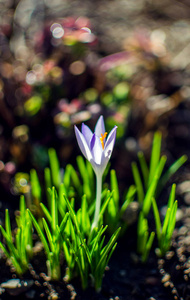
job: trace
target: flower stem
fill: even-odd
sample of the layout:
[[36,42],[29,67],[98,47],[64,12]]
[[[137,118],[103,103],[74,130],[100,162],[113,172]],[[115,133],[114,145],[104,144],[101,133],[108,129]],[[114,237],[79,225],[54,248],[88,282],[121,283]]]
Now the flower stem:
[[92,225],[91,230],[92,231],[94,227],[98,227],[99,216],[101,203],[102,184],[102,175],[98,175],[100,174],[96,175],[96,202],[94,218]]

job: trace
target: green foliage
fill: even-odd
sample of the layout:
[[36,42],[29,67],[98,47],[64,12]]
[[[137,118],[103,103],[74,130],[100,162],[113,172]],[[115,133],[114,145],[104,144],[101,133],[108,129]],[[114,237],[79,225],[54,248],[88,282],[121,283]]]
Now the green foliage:
[[120,206],[119,202],[121,197],[120,198],[118,183],[116,174],[115,170],[112,169],[110,173],[110,187],[112,192],[110,196],[112,196],[111,197],[107,205],[107,208],[105,212],[105,222],[108,226],[108,230],[111,234],[112,233],[120,226],[121,226],[121,232],[123,235],[125,231],[128,226],[127,220],[126,219],[124,223],[123,220],[123,216],[129,205],[134,199],[136,191],[136,190],[135,186],[130,186],[127,192],[123,202]]
[[6,209],[5,214],[5,230],[1,225],[0,228],[1,232],[4,238],[6,246],[0,241],[0,246],[6,256],[14,267],[17,274],[20,276],[25,273],[28,268],[28,264],[33,255],[33,251],[32,249],[33,245],[32,234],[32,225],[31,220],[27,211],[26,208],[24,196],[21,196],[20,201],[20,209],[19,213],[16,217],[17,228],[16,229],[15,236],[12,232],[10,218],[8,209]]
[[[5,216],[5,228],[0,228],[7,246],[0,242],[0,246],[11,261],[17,272],[20,276],[27,270],[29,260],[32,254],[32,222],[44,247],[46,256],[47,272],[51,280],[60,280],[62,272],[60,258],[63,251],[67,267],[65,276],[70,280],[75,277],[80,278],[83,289],[89,286],[90,281],[98,292],[101,288],[103,276],[107,265],[117,244],[116,242],[119,235],[124,234],[130,222],[126,219],[126,212],[137,194],[140,211],[137,224],[137,250],[141,257],[142,262],[146,262],[153,244],[155,232],[150,232],[148,220],[150,209],[153,208],[158,244],[157,254],[162,257],[170,247],[172,234],[175,226],[175,219],[177,208],[177,201],[175,201],[175,185],[173,185],[168,202],[168,208],[162,225],[156,201],[162,187],[186,160],[185,155],[179,159],[162,175],[167,160],[166,156],[161,156],[161,133],[155,133],[149,167],[142,152],[138,154],[140,169],[136,163],[132,163],[132,170],[136,186],[131,185],[122,200],[120,195],[117,177],[114,170],[110,171],[110,191],[107,184],[103,184],[104,189],[101,194],[101,204],[97,228],[93,226],[93,217],[95,209],[95,176],[90,162],[84,160],[81,156],[77,157],[77,170],[69,163],[63,171],[60,166],[55,150],[49,149],[49,156],[50,166],[44,171],[47,201],[47,206],[41,202],[43,190],[36,171],[31,169],[30,176],[32,204],[27,210],[23,196],[20,201],[20,212],[16,219],[17,225],[15,237],[12,233],[9,214],[7,209]],[[109,170],[107,167],[103,181]]]
[[[118,229],[111,237],[109,241],[105,244],[103,235],[108,226],[91,229],[92,225],[92,220],[86,195],[83,196],[81,202],[81,207],[75,211],[74,204],[74,199],[68,200],[67,196],[63,196],[63,183],[58,194],[55,189],[56,188],[48,189],[51,197],[51,206],[50,210],[41,202],[41,207],[45,217],[42,219],[43,223],[43,231],[37,221],[29,209],[28,212],[33,222],[35,228],[44,247],[47,261],[48,276],[53,280],[60,280],[61,273],[60,256],[62,251],[64,252],[64,256],[67,264],[66,274],[69,281],[76,276],[80,277],[83,289],[87,288],[90,277],[96,290],[101,289],[102,280],[105,269],[116,246],[116,242],[120,229]],[[103,220],[103,215],[110,199],[110,193],[108,193],[107,198],[100,212],[100,220]]]
[[161,225],[156,200],[158,198],[159,194],[164,186],[174,173],[184,164],[187,159],[188,158],[184,155],[174,162],[163,175],[162,175],[167,159],[168,158],[164,155],[161,156],[161,141],[162,137],[160,132],[156,132],[154,136],[151,155],[150,161],[150,165],[148,166],[145,159],[143,152],[138,153],[138,156],[140,168],[138,168],[137,163],[133,162],[132,165],[132,170],[135,183],[137,191],[137,198],[139,203],[141,207],[141,211],[139,215],[137,230],[137,251],[141,254],[141,258],[144,263],[147,259],[153,242],[155,233],[153,232],[149,233],[148,217],[151,207],[153,207],[156,226],[156,232],[159,245],[159,251],[160,255],[164,255],[170,246],[171,236],[173,232],[175,225],[175,215],[177,208],[177,201],[173,205],[173,200],[169,201],[170,204],[169,209],[165,216],[166,220],[172,215],[173,219],[170,226],[168,232],[166,229],[168,225],[167,221],[164,224],[164,230],[161,235]]
[[48,272],[48,276],[53,280],[61,280],[61,267],[60,263],[61,247],[62,242],[61,241],[61,232],[64,231],[66,226],[68,217],[68,213],[65,214],[65,216],[59,224],[58,212],[57,197],[56,193],[55,188],[50,189],[51,203],[51,207],[50,211],[46,208],[44,204],[40,203],[45,216],[45,218],[42,218],[44,232],[41,228],[37,221],[29,209],[28,212],[30,216],[35,228],[44,247],[46,256],[46,263]]
[[[77,156],[77,163],[78,171],[76,171],[72,165],[68,164],[64,170],[60,170],[59,162],[55,150],[52,148],[48,151],[49,155],[50,167],[45,169],[45,175],[44,173],[45,181],[45,185],[47,190],[53,186],[54,186],[58,192],[62,184],[62,190],[67,197],[71,198],[76,196],[79,200],[85,194],[87,198],[90,202],[94,201],[95,193],[95,180],[91,164],[87,161],[85,162],[82,156]],[[50,202],[50,198],[47,192],[47,198]]]
[[132,170],[135,183],[137,190],[137,194],[139,203],[141,204],[143,212],[146,218],[149,213],[151,207],[152,197],[156,197],[157,198],[162,189],[167,182],[176,171],[184,164],[187,159],[186,155],[184,155],[174,162],[163,175],[162,175],[167,159],[165,155],[161,156],[161,141],[162,137],[160,132],[155,132],[154,136],[151,154],[150,165],[148,166],[145,159],[144,154],[141,152],[138,153],[138,156],[140,168],[139,169],[136,162],[132,162]]
[[37,173],[35,169],[33,169],[30,172],[30,176],[31,190],[33,201],[32,200],[32,205],[33,205],[37,208],[35,209],[39,209],[39,205],[41,201],[41,187]]
[[137,251],[141,256],[141,258],[142,262],[146,262],[148,258],[149,254],[150,251],[154,240],[155,234],[156,233],[152,231],[149,235],[149,230],[148,221],[146,217],[145,219],[143,212],[141,211],[139,215],[137,229],[137,238],[138,236],[137,243]]
[[161,221],[157,204],[154,198],[152,200],[152,204],[154,215],[156,227],[156,231],[158,243],[158,248],[156,252],[158,256],[164,256],[166,253],[170,248],[172,235],[175,227],[176,221],[176,216],[177,208],[178,204],[176,199],[175,201],[175,192],[176,186],[177,185],[173,184],[170,194],[168,202],[167,209],[163,223],[163,225],[162,226]]
[[48,187],[50,187],[55,186],[57,190],[58,189],[60,184],[61,184],[62,179],[61,176],[60,167],[57,155],[55,149],[51,148],[50,148],[48,152],[49,156],[50,165],[51,175],[51,186]]
[[[70,215],[70,222],[68,222],[67,239],[64,233],[63,235],[63,239],[65,254],[68,266],[68,272],[69,280],[75,276],[80,276],[83,289],[87,288],[89,281],[90,277],[95,288],[98,292],[101,288],[103,276],[107,265],[116,246],[116,241],[119,234],[120,228],[115,231],[107,243],[105,245],[105,237],[103,235],[107,227],[102,226],[98,228],[97,227],[87,233],[86,229],[84,224],[82,224],[84,219],[80,216],[88,214],[86,209],[82,209],[85,211],[78,215],[79,210],[76,214],[68,199],[65,197],[69,211]],[[88,221],[87,225],[90,230],[90,224]]]

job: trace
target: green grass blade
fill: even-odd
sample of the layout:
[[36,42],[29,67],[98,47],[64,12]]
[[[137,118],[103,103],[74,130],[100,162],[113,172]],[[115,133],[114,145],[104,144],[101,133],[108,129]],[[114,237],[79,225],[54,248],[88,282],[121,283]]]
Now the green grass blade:
[[50,168],[52,176],[52,182],[54,186],[58,189],[59,186],[61,182],[60,169],[59,163],[55,149],[51,148],[48,151],[50,164]]
[[82,156],[78,156],[76,160],[77,160],[77,165],[80,173],[82,177],[84,182],[86,182],[87,178],[86,174],[87,174],[86,166],[84,160]]
[[113,196],[112,196],[114,201],[115,211],[118,211],[119,209],[119,198],[120,198],[119,194],[119,190],[117,178],[115,170],[112,169],[110,172],[110,179],[111,191],[113,191]]
[[79,195],[82,193],[81,184],[80,179],[79,181],[79,177],[76,171],[73,167],[74,166],[70,165],[71,171],[70,169],[70,174],[73,184],[77,191],[78,191]]
[[176,184],[173,184],[172,187],[169,198],[168,203],[168,208],[172,208],[175,200],[175,194],[176,188]]
[[174,203],[174,204],[171,211],[170,220],[169,222],[167,234],[168,234],[171,239],[175,226],[176,222],[176,214],[178,206],[178,202],[177,199]]
[[24,218],[26,207],[25,199],[24,195],[21,195],[20,198],[20,202],[19,209],[22,217],[23,216]]
[[166,213],[163,224],[162,231],[162,236],[165,237],[166,235],[167,230],[170,218],[171,212],[171,208],[169,207],[166,212]]
[[21,228],[17,228],[17,232],[15,238],[15,246],[17,247],[15,247],[20,255],[20,258],[22,258],[21,252],[22,254],[21,245]]
[[66,192],[67,197],[68,195],[69,188],[71,185],[71,172],[72,166],[69,164],[68,164],[65,169],[63,180],[63,182]]
[[120,218],[122,217],[128,206],[134,199],[134,198],[136,191],[136,187],[132,185],[129,188],[125,198],[125,200],[121,207],[120,212]]
[[147,216],[149,212],[151,207],[152,197],[154,197],[155,192],[161,175],[167,159],[166,156],[162,156],[155,172],[153,175],[152,181],[145,196],[143,204],[143,208],[142,209],[145,216]]
[[51,224],[52,220],[52,217],[49,211],[46,206],[42,203],[40,203],[40,207],[41,207],[44,214],[49,223]]
[[148,166],[145,159],[143,152],[139,152],[138,155],[139,162],[140,164],[141,170],[143,177],[144,184],[146,189],[148,188],[149,172]]
[[42,219],[43,225],[48,239],[50,247],[52,253],[54,253],[54,252],[56,245],[56,243],[54,246],[53,237],[51,233],[48,225],[45,219],[43,217]]
[[100,240],[101,237],[106,230],[108,226],[103,227],[102,225],[96,234],[95,238],[91,241],[92,249],[91,247],[90,253],[90,257],[94,256],[93,255],[93,253]]
[[10,259],[10,255],[2,243],[0,241],[0,247],[8,259],[9,257]]
[[143,184],[141,178],[136,162],[132,162],[132,171],[136,187],[138,199],[138,202],[142,204],[144,199],[144,193]]
[[146,262],[148,258],[150,251],[151,250],[155,235],[155,232],[151,232],[151,233],[148,240],[146,244],[144,253],[142,255],[142,262]]
[[[81,244],[83,244],[83,246],[85,250],[88,260],[90,260],[90,255],[87,247],[85,242],[84,241],[82,234],[80,231],[79,226],[75,212],[72,207],[68,199],[64,196],[67,204],[70,215],[70,223],[71,234],[70,234],[73,240],[73,242],[74,240],[76,245],[77,243],[77,238],[79,239]],[[76,228],[74,229],[72,225],[72,222],[73,221],[74,226]],[[71,222],[71,218],[73,220]]]
[[67,192],[64,184],[62,184],[64,183],[60,184],[59,189],[58,204],[57,203],[58,207],[58,211],[59,211],[62,218],[64,218],[67,208],[67,206],[64,198],[63,195],[67,195]]
[[83,230],[84,233],[88,234],[90,232],[91,224],[89,215],[88,210],[88,208],[86,196],[85,194],[82,198],[81,211],[81,223]]
[[24,195],[22,195],[20,196],[19,209],[20,213],[18,217],[17,215],[16,218],[17,226],[20,227],[22,223],[23,226],[25,226],[26,220],[25,214],[26,208],[25,198]]
[[102,254],[101,252],[101,257],[98,264],[96,268],[97,270],[102,264],[102,263],[109,253],[109,252],[112,248],[115,243],[121,229],[122,228],[118,228],[111,237],[107,244],[103,249]]
[[146,243],[148,238],[148,221],[144,216],[142,210],[139,215],[137,227],[137,250],[139,254],[143,254],[145,250]]
[[65,200],[67,204],[68,209],[70,213],[70,216],[74,223],[77,230],[77,233],[80,233],[79,225],[77,219],[75,212],[66,196],[64,196]]
[[10,252],[10,256],[14,256],[15,258],[15,260],[19,260],[19,257],[18,252],[14,245],[12,241],[12,236],[10,240],[10,237],[1,225],[0,224],[0,229],[5,239]]
[[149,178],[148,183],[148,187],[151,183],[152,179],[153,178],[155,173],[160,160],[161,146],[162,135],[161,132],[156,132],[154,135],[152,148],[150,164]]
[[52,185],[51,177],[51,173],[49,168],[45,168],[44,172],[45,184],[46,190],[49,188],[51,188],[53,184]]
[[92,193],[94,193],[95,189],[95,177],[93,169],[91,164],[87,159],[86,164],[86,166],[88,177],[90,184]]
[[170,226],[170,219],[172,223],[171,214],[175,199],[175,195],[176,185],[174,184],[173,183],[169,198],[168,202],[168,206],[165,217],[164,219],[162,232],[163,236],[165,236],[167,231],[168,226]]
[[153,196],[152,200],[152,204],[154,216],[156,228],[156,230],[158,241],[162,240],[161,239],[162,231],[162,227],[160,217],[158,207],[155,199]]
[[47,241],[38,223],[33,215],[29,209],[27,209],[28,212],[30,217],[31,217],[33,223],[40,238],[45,250],[47,255],[49,255],[50,251]]
[[142,227],[143,222],[143,218],[144,218],[142,210],[139,214],[137,226],[137,251],[138,253],[142,253],[143,251],[142,247],[143,245],[142,238],[144,234],[143,229],[143,225]]
[[45,168],[44,174],[45,182],[46,195],[47,199],[48,206],[49,210],[51,206],[51,197],[48,191],[51,187],[52,188],[51,173],[49,168]]
[[65,227],[66,227],[69,216],[69,215],[68,211],[65,215],[65,216],[62,221],[59,227],[60,232],[64,232]]
[[99,221],[103,216],[105,211],[108,205],[110,200],[111,200],[112,195],[113,194],[109,192],[111,191],[108,191],[106,200],[104,202],[100,210],[99,217]]
[[159,184],[159,189],[158,191],[159,193],[166,184],[169,180],[177,171],[187,160],[187,156],[185,155],[182,156],[176,161],[172,164],[162,177]]
[[84,160],[82,156],[78,156],[77,159],[77,163],[79,170],[81,176],[83,181],[83,193],[86,194],[88,200],[89,199],[90,199],[92,194],[89,180],[87,168]]
[[52,219],[51,226],[53,234],[56,232],[56,227],[58,224],[58,215],[57,200],[57,196],[55,188],[56,187],[52,187],[51,202],[51,213]]
[[39,205],[39,203],[41,200],[41,188],[37,173],[35,169],[32,169],[30,172],[31,188],[32,195],[34,199],[34,203],[37,205]]
[[12,235],[11,226],[9,212],[7,208],[5,211],[5,226],[6,232],[11,242],[12,242]]

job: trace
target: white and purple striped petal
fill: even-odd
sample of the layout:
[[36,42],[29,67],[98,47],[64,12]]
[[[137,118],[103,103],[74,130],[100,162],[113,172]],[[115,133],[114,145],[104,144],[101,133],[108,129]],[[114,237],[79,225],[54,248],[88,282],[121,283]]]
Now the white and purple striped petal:
[[98,120],[95,127],[95,131],[94,131],[97,136],[100,137],[101,137],[101,133],[102,134],[104,135],[105,131],[105,128],[103,116],[101,115]]
[[117,126],[115,126],[111,131],[108,136],[107,140],[105,144],[104,152],[105,156],[109,158],[110,159],[113,149],[115,143],[116,135]]
[[90,147],[90,144],[93,134],[89,127],[83,123],[82,124],[81,131],[89,147]]
[[101,163],[102,155],[103,151],[100,139],[96,134],[94,134],[92,140],[91,147],[90,147],[92,155],[94,161],[97,165],[101,165]]
[[74,126],[76,138],[77,138],[77,141],[81,151],[87,160],[91,161],[92,159],[92,154],[87,143],[85,138],[81,132],[80,132],[76,126]]

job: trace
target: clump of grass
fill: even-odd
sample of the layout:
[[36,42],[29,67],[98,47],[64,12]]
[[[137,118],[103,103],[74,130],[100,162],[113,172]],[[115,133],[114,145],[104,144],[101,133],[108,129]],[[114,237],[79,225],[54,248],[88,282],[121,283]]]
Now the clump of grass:
[[0,248],[2,249],[6,256],[10,261],[16,272],[19,276],[23,275],[28,269],[28,264],[31,259],[33,255],[33,247],[32,228],[32,224],[31,219],[28,212],[26,208],[24,196],[20,196],[20,209],[16,217],[17,228],[13,231],[11,227],[11,223],[8,209],[5,210],[5,229],[1,225],[0,228],[1,232],[4,239],[4,243],[0,241]]

